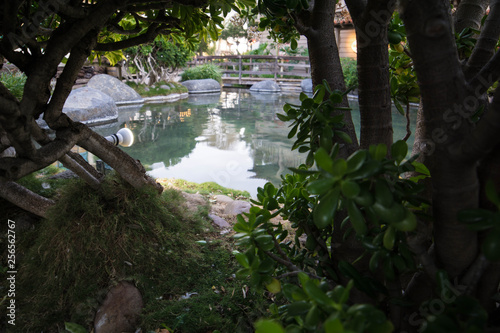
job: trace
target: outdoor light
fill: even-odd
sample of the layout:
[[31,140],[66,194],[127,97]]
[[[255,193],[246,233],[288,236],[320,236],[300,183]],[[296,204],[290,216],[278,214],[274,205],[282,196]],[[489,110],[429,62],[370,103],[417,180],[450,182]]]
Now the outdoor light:
[[115,145],[120,145],[126,147],[130,147],[134,142],[134,136],[131,130],[127,128],[122,128],[115,134],[105,137],[105,139],[109,141]]

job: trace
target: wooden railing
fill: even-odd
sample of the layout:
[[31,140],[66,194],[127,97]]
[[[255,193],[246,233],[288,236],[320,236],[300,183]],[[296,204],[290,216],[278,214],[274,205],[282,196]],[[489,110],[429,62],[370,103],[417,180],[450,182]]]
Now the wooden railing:
[[310,70],[309,57],[297,56],[244,55],[230,55],[226,56],[202,56],[194,58],[188,65],[190,67],[208,63],[215,64],[221,68],[223,75],[223,82],[228,83],[245,85],[252,84],[259,81],[272,79],[279,83],[292,82],[299,82],[305,78],[310,78]]

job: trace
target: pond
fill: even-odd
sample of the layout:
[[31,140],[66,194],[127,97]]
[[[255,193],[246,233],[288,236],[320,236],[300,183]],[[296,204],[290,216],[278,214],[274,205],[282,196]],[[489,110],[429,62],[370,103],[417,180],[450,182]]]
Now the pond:
[[[288,125],[277,118],[276,113],[283,113],[282,108],[285,103],[300,104],[298,94],[256,94],[244,89],[225,89],[220,94],[210,95],[191,95],[186,99],[174,103],[158,104],[148,104],[138,107],[119,108],[119,121],[113,125],[99,130],[101,134],[108,135],[125,126],[133,131],[135,138],[134,146],[122,149],[146,166],[150,175],[156,178],[177,178],[199,183],[212,181],[229,188],[248,191],[252,196],[256,195],[257,187],[262,187],[268,181],[279,184],[281,174],[289,172],[288,167],[296,167],[305,161],[305,155],[291,150],[294,139],[287,139]],[[400,139],[406,135],[406,119],[395,110],[393,110],[394,140]],[[350,101],[355,123],[359,125],[359,114],[356,101]],[[416,116],[414,111],[412,115],[414,125]]]

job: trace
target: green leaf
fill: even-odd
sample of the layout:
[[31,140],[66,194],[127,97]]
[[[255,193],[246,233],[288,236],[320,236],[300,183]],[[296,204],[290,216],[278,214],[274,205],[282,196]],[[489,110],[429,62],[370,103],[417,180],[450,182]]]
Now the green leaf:
[[391,153],[392,157],[396,160],[398,164],[400,164],[406,156],[408,151],[408,146],[406,142],[402,140],[399,140],[394,143],[391,147]]
[[395,242],[395,238],[396,234],[395,233],[395,229],[391,226],[389,226],[384,233],[383,242],[384,247],[388,250],[392,250],[392,249],[394,246]]
[[318,167],[328,172],[333,173],[333,162],[327,151],[324,148],[320,147],[316,152],[314,155],[314,159],[317,163]]
[[334,92],[329,97],[330,101],[333,103],[338,104],[342,102],[343,98],[342,94]]
[[373,145],[369,147],[369,151],[372,158],[378,161],[380,161],[384,159],[386,157],[387,153],[387,146],[384,144],[380,144],[376,145]]
[[312,306],[312,304],[306,301],[297,301],[283,307],[287,310],[289,316],[297,316],[306,314],[310,309]]
[[87,333],[87,330],[82,326],[78,324],[69,322],[65,322],[65,330],[66,330],[71,333]]
[[308,184],[306,188],[311,194],[315,194],[320,195],[325,193],[332,188],[333,184],[337,181],[335,178],[328,178],[326,179],[320,179],[312,182]]
[[242,266],[245,268],[249,268],[250,266],[249,260],[247,256],[243,253],[236,253],[235,256],[237,260],[240,264]]
[[344,181],[341,183],[341,187],[342,193],[346,198],[351,199],[355,198],[360,192],[360,187],[357,183],[353,181],[347,180],[348,181]]
[[339,137],[341,139],[348,144],[351,144],[352,142],[352,140],[350,136],[346,133],[342,131],[334,131],[335,135]]
[[281,324],[275,321],[263,319],[258,321],[255,324],[255,332],[258,333],[286,333],[281,325]]
[[340,319],[337,314],[332,314],[324,323],[324,329],[325,333],[342,333],[344,332],[344,328],[342,323]]
[[333,306],[333,301],[315,284],[315,280],[309,280],[305,283],[304,288],[305,292],[309,295],[309,297],[317,303],[321,305],[326,307]]
[[331,190],[326,194],[322,197],[320,197],[319,203],[314,207],[313,212],[313,220],[317,228],[321,230],[325,228],[331,224],[333,220],[338,204],[340,194],[340,190],[338,187]]
[[351,173],[359,170],[365,161],[366,160],[367,152],[366,150],[358,150],[350,156],[347,160],[347,173]]
[[343,159],[336,159],[332,164],[331,169],[331,173],[335,176],[340,178],[344,176],[347,170],[347,162]]
[[361,212],[354,202],[355,201],[349,200],[347,202],[347,207],[349,218],[353,227],[355,231],[358,236],[366,235],[368,231],[364,218]]
[[429,169],[422,163],[421,162],[413,161],[412,164],[415,168],[415,171],[429,177],[431,176],[430,173]]
[[319,104],[323,101],[326,91],[324,87],[325,86],[320,85],[318,86],[317,87],[315,94],[314,92],[313,98],[315,102],[315,103]]
[[489,179],[486,184],[485,189],[486,195],[489,200],[494,204],[496,205],[499,210],[500,208],[500,199],[494,183],[491,179]]

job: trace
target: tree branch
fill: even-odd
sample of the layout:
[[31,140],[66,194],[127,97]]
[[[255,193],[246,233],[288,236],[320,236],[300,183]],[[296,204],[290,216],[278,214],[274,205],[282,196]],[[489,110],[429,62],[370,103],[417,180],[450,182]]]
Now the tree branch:
[[96,44],[97,36],[90,32],[86,37],[81,40],[76,46],[72,48],[69,58],[61,75],[58,79],[50,101],[44,113],[44,119],[50,128],[55,130],[59,128],[68,126],[70,120],[67,116],[61,117],[64,104],[71,91],[78,74],[89,54],[92,47]]
[[455,14],[455,31],[460,32],[464,29],[468,27],[475,29],[479,29],[481,25],[481,20],[485,13],[490,1],[488,0],[462,0],[459,5]]
[[153,41],[160,32],[161,32],[162,28],[159,24],[154,23],[148,28],[147,32],[141,35],[124,40],[112,43],[98,43],[94,49],[96,51],[114,51],[123,49],[146,43]]
[[48,199],[35,193],[20,185],[12,181],[9,181],[0,176],[0,196],[19,207],[34,214],[42,217],[46,217],[47,210],[56,203],[52,200]]
[[500,141],[500,137],[498,134],[500,130],[500,89],[496,89],[494,98],[487,111],[481,118],[475,128],[456,145],[451,146],[450,151],[456,161],[471,162],[479,160],[487,155]]
[[494,54],[496,45],[500,36],[500,0],[493,0],[490,6],[490,12],[485,22],[478,40],[467,63],[464,72],[467,79],[478,73],[483,66],[489,61]]
[[494,83],[500,79],[500,52],[496,52],[494,56],[490,60],[481,70],[478,74],[473,77],[468,83],[468,90],[472,92],[476,96],[480,96],[487,92],[487,91]]

